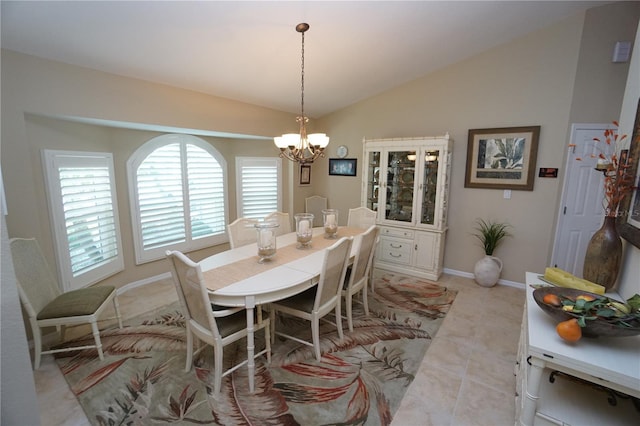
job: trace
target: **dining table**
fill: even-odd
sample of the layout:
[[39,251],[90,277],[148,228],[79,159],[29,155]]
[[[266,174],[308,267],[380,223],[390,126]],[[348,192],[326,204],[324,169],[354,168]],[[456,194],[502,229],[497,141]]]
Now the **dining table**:
[[[313,228],[313,236],[310,246],[298,249],[296,231],[276,237],[276,255],[267,261],[260,264],[256,243],[234,248],[203,259],[199,262],[209,294],[210,299],[213,304],[230,307],[242,307],[246,308],[247,328],[247,363],[250,392],[254,393],[255,371],[254,315],[256,307],[286,298],[304,291],[317,284],[323,264],[325,250],[342,237],[353,237],[367,230],[354,227],[340,227],[334,239],[325,238],[324,227]],[[352,246],[351,259],[355,256],[357,248]]]

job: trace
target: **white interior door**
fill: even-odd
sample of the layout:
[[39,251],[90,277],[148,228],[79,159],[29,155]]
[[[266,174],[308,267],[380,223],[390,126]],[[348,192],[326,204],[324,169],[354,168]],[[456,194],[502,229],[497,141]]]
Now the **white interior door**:
[[[603,175],[595,170],[597,158],[591,158],[591,154],[597,154],[606,144],[593,142],[594,136],[602,139],[604,130],[612,126],[605,124],[573,124],[571,134],[571,144],[576,146],[569,149],[569,154],[567,158],[566,170],[553,250],[551,264],[569,272],[581,278],[587,244],[595,231],[600,228],[604,216],[603,201],[604,196]],[[579,156],[583,161],[576,161]]]

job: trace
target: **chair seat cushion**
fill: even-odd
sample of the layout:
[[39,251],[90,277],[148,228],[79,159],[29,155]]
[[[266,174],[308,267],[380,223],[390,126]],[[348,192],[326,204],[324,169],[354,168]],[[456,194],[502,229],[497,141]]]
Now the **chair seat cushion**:
[[308,289],[303,292],[282,300],[272,303],[275,305],[280,305],[299,310],[307,312],[312,312],[315,302],[316,295],[317,289],[317,285]]
[[38,313],[37,318],[39,320],[68,317],[76,316],[91,315],[100,307],[111,294],[115,290],[115,286],[98,286],[70,291],[62,294],[48,304]]
[[216,318],[216,323],[218,327],[219,334],[223,337],[225,337],[242,330],[247,328],[247,322],[245,309],[241,311],[236,313],[225,317]]

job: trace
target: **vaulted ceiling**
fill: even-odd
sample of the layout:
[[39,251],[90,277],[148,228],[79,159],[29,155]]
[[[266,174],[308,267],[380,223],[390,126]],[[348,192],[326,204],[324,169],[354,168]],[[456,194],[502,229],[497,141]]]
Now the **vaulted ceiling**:
[[305,36],[305,112],[312,117],[318,117],[427,74],[528,33],[548,26],[591,7],[609,3],[601,1],[229,1],[78,1],[69,2],[1,1],[1,47],[27,54],[112,73],[211,94],[294,113],[300,110],[301,37],[294,27],[301,22],[310,23],[310,29]]

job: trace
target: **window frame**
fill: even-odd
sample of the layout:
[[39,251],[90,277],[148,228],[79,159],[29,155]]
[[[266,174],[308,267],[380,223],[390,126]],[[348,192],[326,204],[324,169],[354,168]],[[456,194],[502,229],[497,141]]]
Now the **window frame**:
[[[45,185],[50,211],[52,233],[56,257],[59,281],[63,291],[67,291],[87,287],[124,270],[124,258],[122,245],[113,156],[111,153],[58,150],[43,149],[42,152],[43,172],[45,179]],[[107,167],[109,175],[110,194],[117,254],[115,258],[90,269],[74,277],[71,264],[70,247],[62,195],[59,170],[61,165],[68,163],[86,166],[88,160]]]
[[236,209],[238,217],[246,217],[260,219],[275,210],[267,211],[263,217],[256,217],[252,215],[247,216],[244,211],[243,185],[243,181],[242,177],[243,167],[253,166],[263,162],[265,164],[270,163],[275,164],[277,176],[276,190],[277,194],[277,205],[275,211],[282,211],[283,200],[282,189],[282,159],[279,157],[236,157]]
[[[164,134],[155,137],[146,142],[133,152],[127,161],[127,178],[129,193],[130,210],[132,223],[132,234],[136,263],[138,265],[163,259],[167,249],[189,252],[228,242],[228,236],[225,229],[221,232],[211,236],[193,239],[191,235],[191,228],[186,231],[185,241],[145,250],[143,245],[137,181],[137,170],[144,160],[156,150],[164,146],[176,143],[181,144],[181,153],[183,145],[191,144],[204,150],[216,160],[220,166],[222,174],[222,188],[228,188],[228,180],[227,163],[222,154],[212,145],[206,141],[196,136],[184,134]],[[222,221],[226,224],[228,216],[228,191],[223,189],[222,194],[224,204]],[[183,187],[187,188],[185,176],[183,172]],[[181,161],[183,168],[186,163],[186,159],[182,157]],[[190,218],[186,217],[187,225]]]

